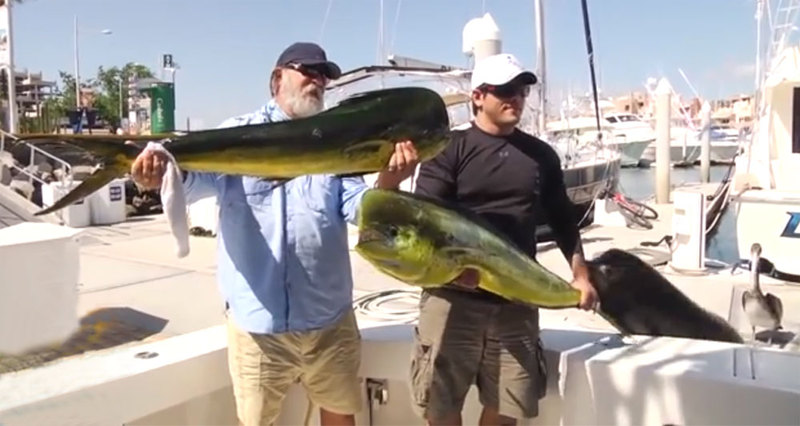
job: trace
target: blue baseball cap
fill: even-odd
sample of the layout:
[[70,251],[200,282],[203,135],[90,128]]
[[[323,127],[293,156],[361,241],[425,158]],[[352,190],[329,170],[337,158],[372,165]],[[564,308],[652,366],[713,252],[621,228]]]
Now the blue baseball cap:
[[325,52],[318,44],[307,42],[296,42],[288,47],[282,52],[277,61],[276,66],[280,67],[288,65],[292,63],[303,65],[319,67],[324,68],[326,76],[331,79],[338,79],[341,75],[341,68],[335,63],[328,60]]

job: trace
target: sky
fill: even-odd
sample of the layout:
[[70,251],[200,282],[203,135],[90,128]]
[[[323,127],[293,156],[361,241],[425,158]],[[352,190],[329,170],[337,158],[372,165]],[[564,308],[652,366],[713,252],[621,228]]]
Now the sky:
[[[78,15],[80,76],[95,75],[97,68],[137,62],[157,70],[163,53],[170,53],[181,68],[176,73],[176,125],[183,130],[188,116],[192,129],[214,127],[228,117],[254,111],[269,99],[268,76],[282,49],[296,41],[318,41],[344,71],[378,62],[380,0],[46,0],[26,0],[13,8],[13,35],[15,68],[43,73],[45,79],[58,80],[59,69],[74,73],[74,16]],[[693,93],[677,69],[682,69],[701,96],[713,99],[752,91],[756,45],[755,0],[587,0],[600,91],[606,95],[621,95],[641,90],[648,77],[667,77],[677,92],[690,97]],[[501,30],[504,51],[515,54],[527,68],[536,68],[536,34],[534,0],[383,0],[385,52],[451,65],[466,66],[469,62],[462,50],[462,29],[469,20],[489,11]],[[548,96],[557,102],[568,90],[578,94],[591,90],[580,0],[544,0],[545,32]]]

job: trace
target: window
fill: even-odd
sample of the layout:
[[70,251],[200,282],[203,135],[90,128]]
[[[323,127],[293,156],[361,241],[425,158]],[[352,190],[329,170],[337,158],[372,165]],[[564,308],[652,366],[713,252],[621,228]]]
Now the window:
[[793,107],[792,111],[793,115],[792,124],[792,153],[800,153],[800,87],[795,87],[793,93]]

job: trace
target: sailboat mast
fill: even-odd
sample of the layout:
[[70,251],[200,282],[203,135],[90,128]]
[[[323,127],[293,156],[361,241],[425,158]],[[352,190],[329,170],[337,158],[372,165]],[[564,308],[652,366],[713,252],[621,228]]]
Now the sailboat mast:
[[589,61],[590,74],[595,111],[597,128],[598,141],[601,142],[602,134],[599,109],[599,101],[598,97],[594,63],[594,54],[591,36],[587,5],[586,0],[581,0],[584,28],[584,32],[586,41],[587,53]]
[[537,38],[536,42],[537,50],[537,76],[539,81],[538,85],[539,108],[537,132],[539,135],[543,134],[545,128],[546,102],[546,86],[547,82],[546,75],[546,56],[545,54],[543,9],[542,0],[535,0],[535,17],[537,32]]
[[757,5],[757,10],[755,15],[756,23],[756,48],[755,71],[755,90],[757,91],[761,88],[760,79],[761,71],[760,64],[761,60],[760,56],[761,44],[762,23],[763,15],[763,0],[758,0]]

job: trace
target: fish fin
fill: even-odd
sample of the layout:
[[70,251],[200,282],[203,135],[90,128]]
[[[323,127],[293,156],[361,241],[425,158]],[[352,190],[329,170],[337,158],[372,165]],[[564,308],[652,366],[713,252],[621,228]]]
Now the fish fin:
[[404,95],[408,96],[413,95],[417,97],[424,96],[421,100],[425,100],[428,98],[438,100],[443,105],[445,105],[444,99],[435,91],[429,88],[421,87],[393,87],[366,91],[354,94],[340,101],[335,107],[345,106],[345,107],[367,102],[386,97],[392,97],[400,95]]
[[179,133],[152,134],[148,135],[127,135],[105,134],[64,134],[42,133],[32,133],[16,135],[19,141],[25,141],[27,142],[45,140],[78,141],[105,141],[117,143],[123,143],[127,141],[137,141],[146,142],[174,138],[183,135]]
[[117,165],[107,168],[101,168],[96,170],[84,181],[74,189],[58,200],[51,206],[33,214],[37,216],[48,214],[68,206],[82,199],[101,188],[116,178],[121,177],[127,172],[126,168]]
[[43,145],[60,145],[69,144],[88,151],[96,155],[107,157],[116,157],[121,154],[132,161],[143,149],[135,145],[131,145],[124,143],[129,140],[134,141],[151,141],[155,139],[152,135],[94,135],[70,134],[66,135],[46,134],[25,134],[17,142],[40,146]]
[[382,90],[373,90],[354,94],[340,101],[335,107],[347,107],[383,97],[387,95],[392,89],[386,89]]
[[465,261],[472,259],[478,259],[485,258],[488,254],[477,249],[466,247],[444,247],[439,250],[446,255],[450,257],[457,258],[461,259]]

